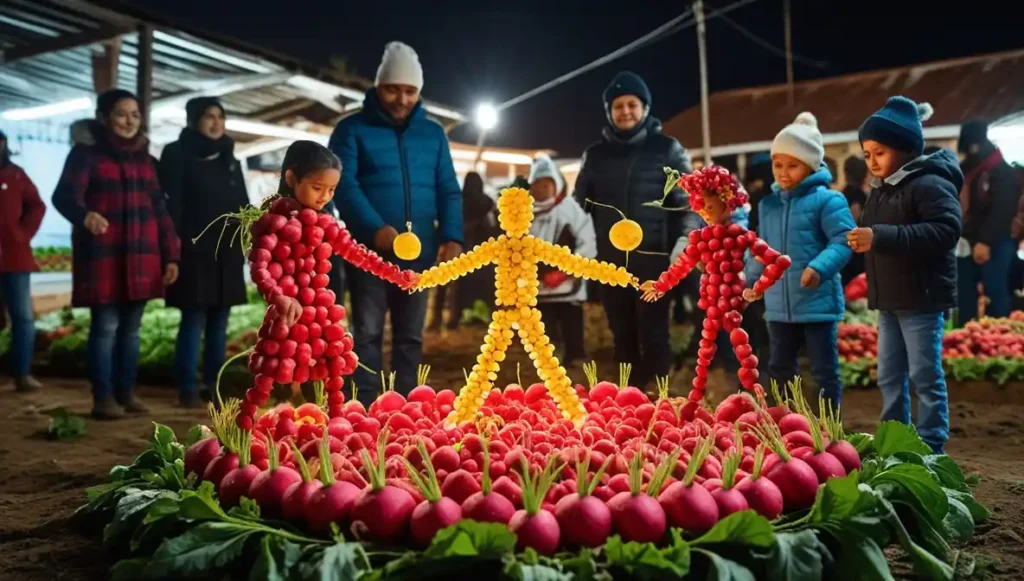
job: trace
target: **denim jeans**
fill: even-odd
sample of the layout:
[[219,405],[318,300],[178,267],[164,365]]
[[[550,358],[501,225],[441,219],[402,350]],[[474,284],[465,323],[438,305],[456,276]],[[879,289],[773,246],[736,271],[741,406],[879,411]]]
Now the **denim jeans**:
[[352,378],[359,387],[359,399],[367,404],[373,401],[379,393],[381,378],[379,373],[383,368],[383,338],[386,314],[391,313],[392,353],[390,370],[396,374],[395,390],[406,395],[416,385],[418,368],[422,360],[423,335],[427,306],[427,294],[422,292],[411,294],[397,287],[355,267],[348,267],[347,276],[352,305],[351,314],[355,351],[361,363],[379,374],[375,376],[359,366]]
[[217,376],[225,361],[226,345],[226,332],[230,312],[230,308],[211,308],[196,310],[183,310],[176,343],[176,372],[179,395],[184,396],[195,393],[197,386],[197,371],[200,351],[201,339],[205,338],[203,366],[203,384],[211,390],[215,389]]
[[[819,386],[820,394],[838,411],[841,401],[843,388],[839,375],[837,332],[838,322],[796,323],[773,322],[769,321],[767,325],[771,343],[771,349],[769,363],[769,375],[782,386],[800,374],[798,358],[802,346],[806,347],[812,375]],[[817,402],[811,400],[812,411],[817,409]]]
[[879,313],[878,365],[877,382],[883,397],[882,420],[896,420],[907,424],[911,423],[910,398],[908,380],[914,384],[918,400],[916,427],[921,438],[936,453],[941,453],[948,438],[949,412],[947,392],[941,356],[944,321],[942,312],[895,311]]
[[11,322],[11,373],[16,379],[30,375],[32,359],[35,341],[35,332],[32,309],[29,272],[0,273],[0,292],[6,305]]
[[978,316],[978,299],[977,282],[982,282],[985,294],[991,301],[986,308],[986,315],[997,317],[1007,317],[1011,310],[1011,297],[1008,279],[1011,264],[1017,249],[1017,241],[1008,238],[991,247],[989,260],[980,266],[969,256],[958,259],[958,323],[962,325]]
[[139,330],[146,301],[130,302],[107,304],[91,308],[91,321],[87,346],[87,355],[89,374],[93,389],[94,400],[98,401],[112,395],[121,402],[131,394],[134,387],[139,356]]

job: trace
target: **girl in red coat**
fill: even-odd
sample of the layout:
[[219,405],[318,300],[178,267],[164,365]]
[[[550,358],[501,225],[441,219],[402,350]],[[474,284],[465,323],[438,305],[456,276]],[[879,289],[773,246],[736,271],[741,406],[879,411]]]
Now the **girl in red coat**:
[[180,244],[165,204],[165,197],[158,182],[155,164],[148,151],[148,141],[141,131],[141,116],[136,96],[124,90],[110,90],[97,98],[97,123],[72,128],[73,134],[79,129],[77,142],[69,154],[53,197],[54,207],[72,223],[73,277],[72,305],[92,309],[87,351],[88,367],[94,395],[93,415],[99,419],[113,419],[127,413],[144,413],[148,410],[133,394],[139,351],[139,329],[145,304],[148,300],[163,297],[165,285],[171,285],[177,278]]
[[[38,390],[41,384],[30,375],[35,335],[30,288],[30,273],[38,270],[30,245],[31,240],[39,228],[45,212],[45,205],[39,197],[36,187],[22,169],[11,162],[6,135],[0,130],[0,292],[9,314],[12,328],[11,369],[17,391],[25,392]],[[4,315],[0,308],[0,319]]]

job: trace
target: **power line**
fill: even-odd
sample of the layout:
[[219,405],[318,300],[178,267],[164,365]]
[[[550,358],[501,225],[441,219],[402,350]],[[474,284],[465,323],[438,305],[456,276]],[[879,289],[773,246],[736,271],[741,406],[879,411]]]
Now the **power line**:
[[[757,35],[725,15],[721,15],[721,20],[734,29],[749,40],[779,57],[786,58],[786,51],[773,45],[768,41]],[[824,69],[829,66],[828,62],[812,59],[792,52],[791,58],[795,61],[820,69]]]

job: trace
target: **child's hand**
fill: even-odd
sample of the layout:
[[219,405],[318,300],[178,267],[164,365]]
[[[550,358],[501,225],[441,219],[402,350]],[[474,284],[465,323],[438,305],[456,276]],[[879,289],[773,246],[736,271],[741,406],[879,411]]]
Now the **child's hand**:
[[298,300],[294,298],[281,295],[275,301],[276,310],[278,319],[286,325],[290,326],[295,324],[302,314],[302,307]]
[[802,287],[814,289],[819,286],[821,277],[817,271],[810,267],[807,267],[802,273],[800,283]]
[[411,292],[415,291],[418,285],[420,277],[419,273],[412,271],[405,271],[403,274],[403,279],[400,285],[400,288],[405,291]]
[[639,286],[639,290],[643,292],[642,299],[647,302],[654,302],[662,298],[663,294],[653,289],[654,281],[648,281]]
[[748,302],[754,302],[761,299],[762,295],[758,293],[751,288],[743,289],[742,298]]
[[871,248],[873,240],[873,230],[870,228],[861,227],[850,230],[847,235],[848,244],[853,251],[857,253],[867,253]]

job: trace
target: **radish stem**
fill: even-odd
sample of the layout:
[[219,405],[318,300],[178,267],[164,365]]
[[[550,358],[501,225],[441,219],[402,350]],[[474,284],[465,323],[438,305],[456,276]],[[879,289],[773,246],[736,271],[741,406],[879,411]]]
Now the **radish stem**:
[[661,491],[666,480],[673,470],[680,455],[681,449],[677,448],[670,454],[666,456],[658,466],[652,476],[647,488],[647,495],[657,498]]
[[583,364],[583,370],[585,374],[588,381],[589,387],[592,388],[598,383],[597,366],[596,362],[592,361],[592,362]]
[[309,470],[309,466],[295,442],[292,439],[289,443],[291,448],[303,482],[308,482],[313,479]]

